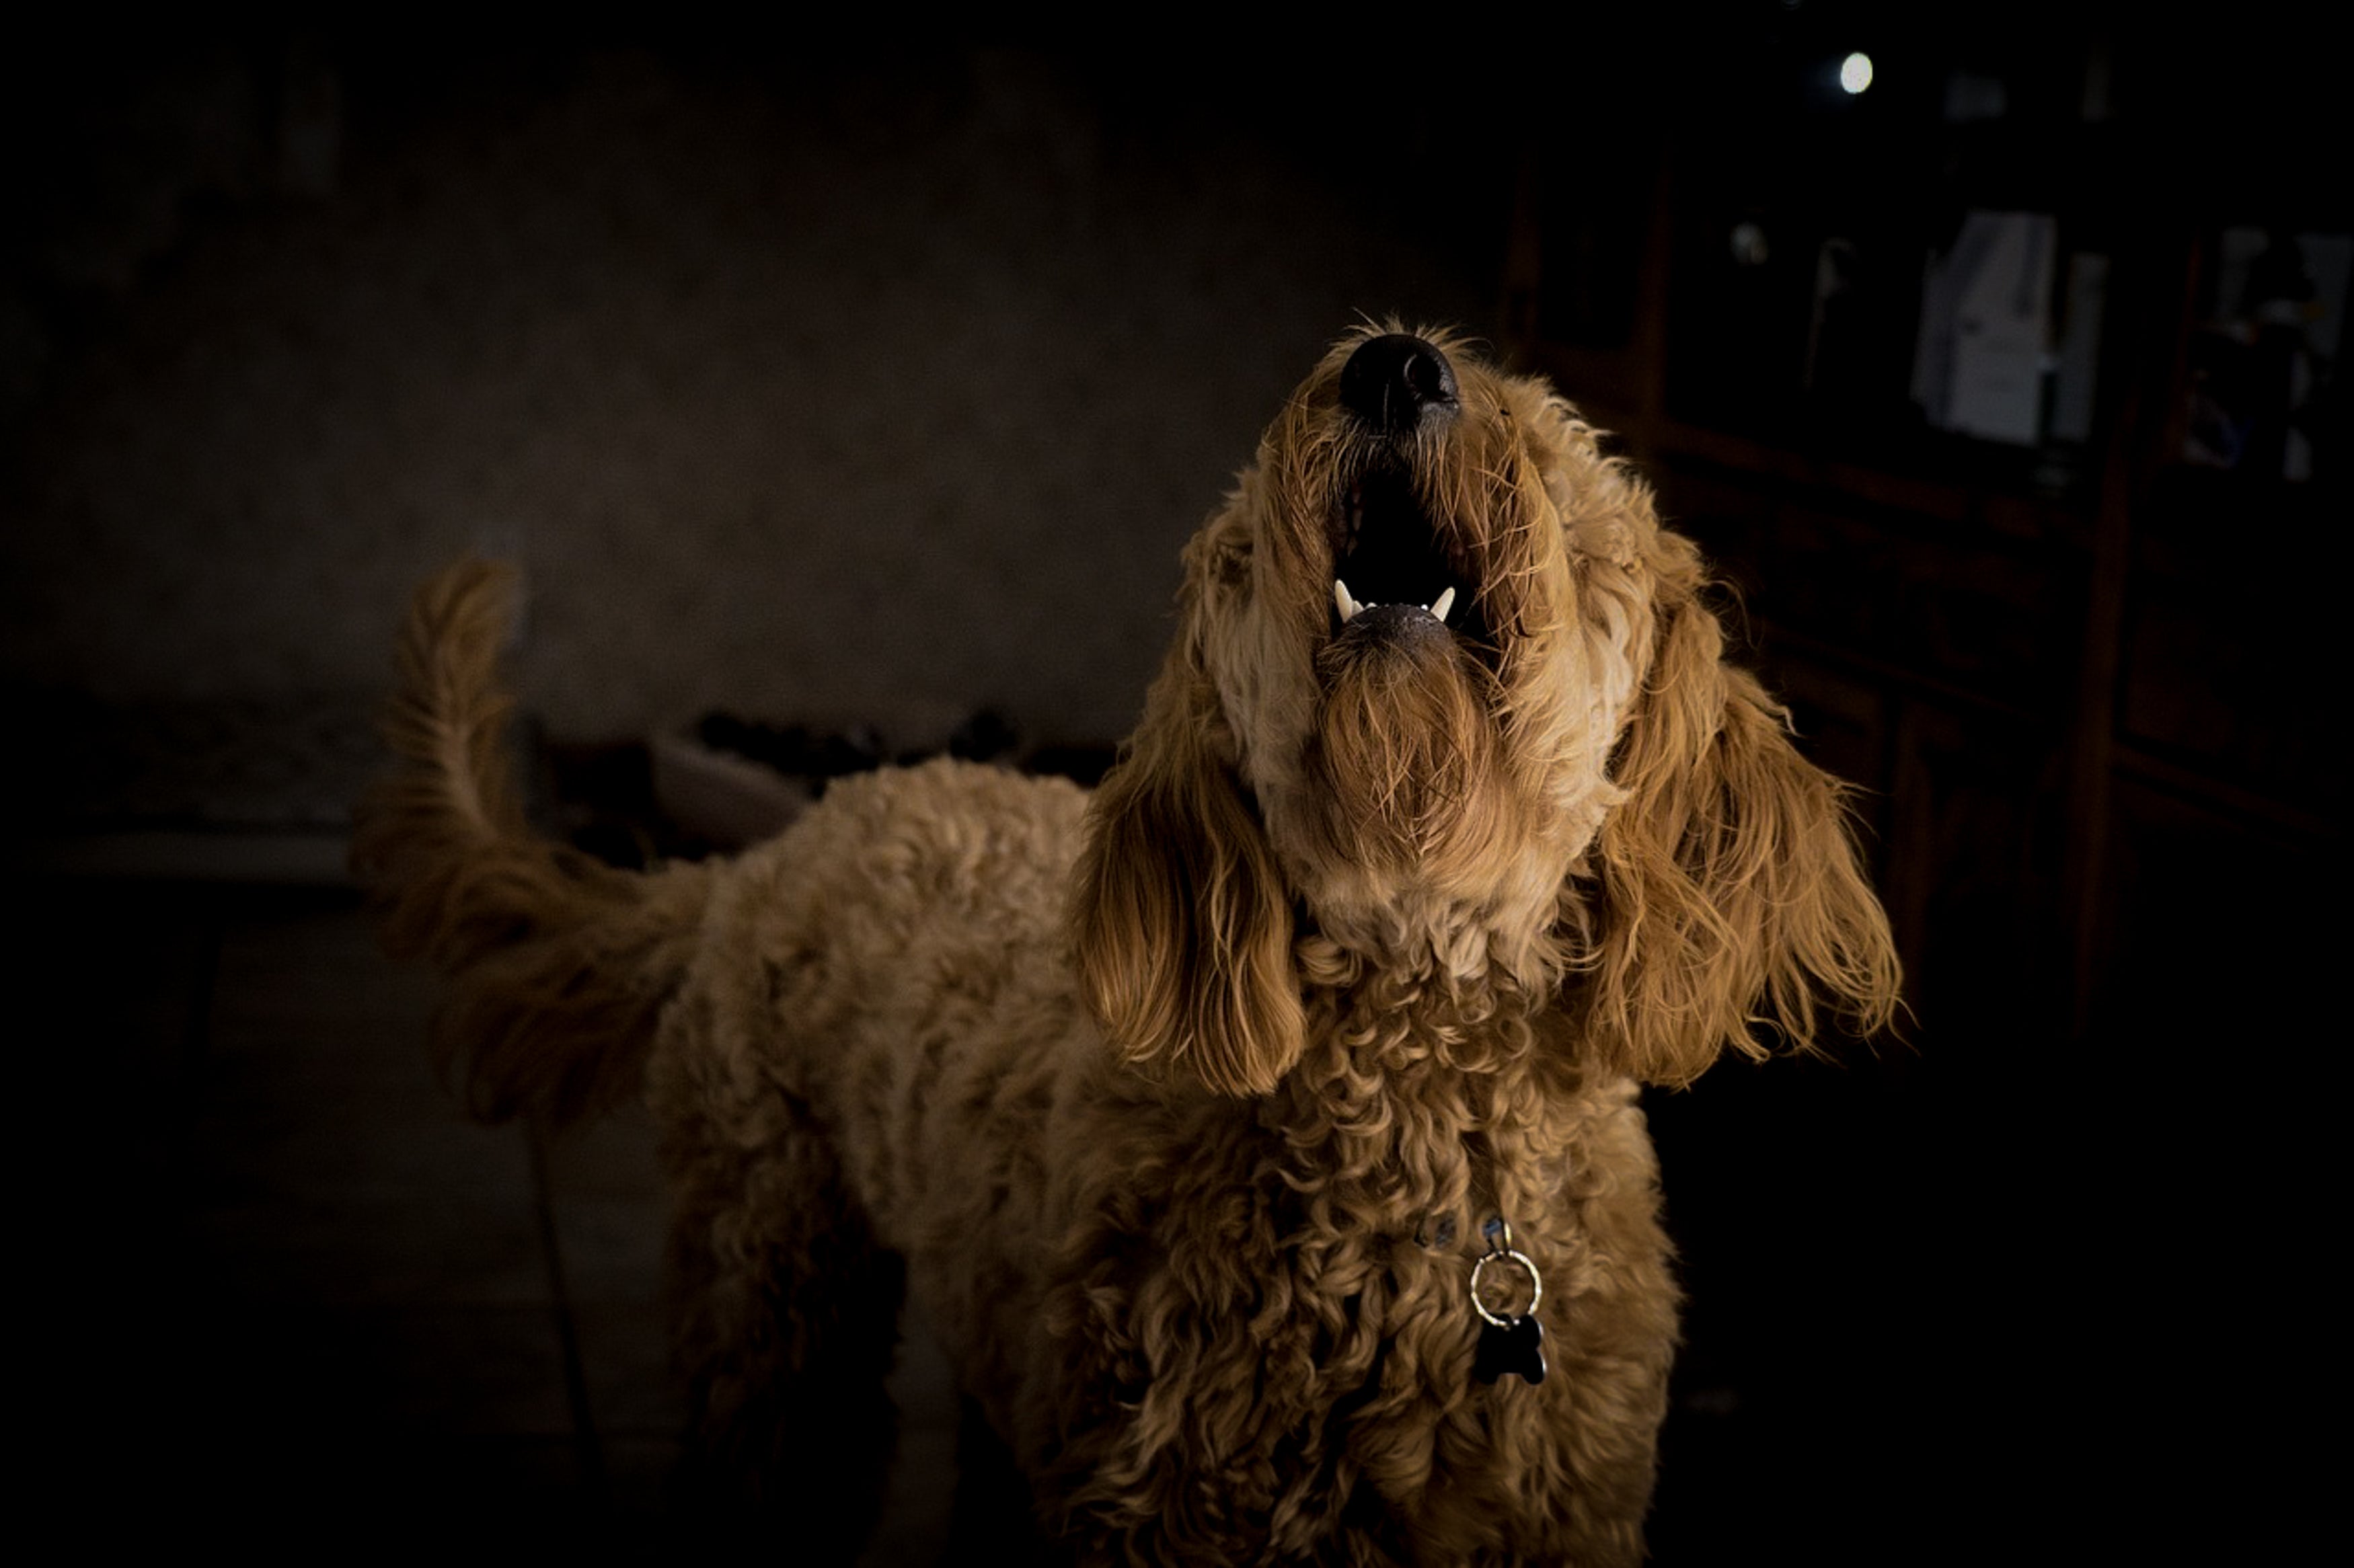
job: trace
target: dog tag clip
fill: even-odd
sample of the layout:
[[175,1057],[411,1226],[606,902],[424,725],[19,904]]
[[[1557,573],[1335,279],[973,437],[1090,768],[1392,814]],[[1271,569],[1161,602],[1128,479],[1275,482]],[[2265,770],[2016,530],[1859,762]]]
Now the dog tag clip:
[[[1490,1247],[1474,1265],[1469,1287],[1470,1301],[1483,1324],[1475,1356],[1473,1377],[1479,1383],[1492,1383],[1509,1373],[1532,1384],[1543,1383],[1547,1370],[1543,1350],[1543,1326],[1534,1314],[1542,1295],[1542,1278],[1531,1259],[1511,1247],[1509,1224],[1492,1219],[1483,1227]],[[1510,1266],[1498,1270],[1490,1288],[1499,1298],[1493,1308],[1482,1294],[1483,1278],[1491,1265]],[[1520,1294],[1504,1277],[1511,1270],[1525,1276],[1526,1305],[1514,1306]]]

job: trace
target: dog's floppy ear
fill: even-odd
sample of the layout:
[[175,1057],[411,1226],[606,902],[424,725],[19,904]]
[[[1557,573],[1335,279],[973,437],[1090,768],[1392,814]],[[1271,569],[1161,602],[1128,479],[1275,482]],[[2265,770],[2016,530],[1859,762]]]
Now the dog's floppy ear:
[[1121,763],[1108,776],[1091,806],[1073,907],[1077,969],[1083,997],[1109,1042],[1130,1062],[1182,1066],[1213,1091],[1233,1095],[1267,1094],[1299,1056],[1305,1033],[1292,951],[1293,922],[1286,884],[1257,817],[1216,741],[1225,730],[1213,689],[1189,638],[1177,648],[1149,696],[1145,718]]
[[1748,673],[1724,665],[1723,630],[1698,597],[1698,555],[1679,536],[1664,534],[1654,656],[1610,769],[1628,797],[1606,818],[1597,839],[1598,907],[1589,906],[1589,964],[1584,969],[1587,1033],[1626,1070],[1648,1081],[1681,1085],[1698,1076],[1727,1044],[1755,1057],[1768,1053],[1760,1025],[1803,1051],[1814,1044],[1819,1001],[1865,1033],[1886,1024],[1898,1003],[1898,968],[1885,915],[1864,877],[1839,786],[1796,751],[1786,715]]

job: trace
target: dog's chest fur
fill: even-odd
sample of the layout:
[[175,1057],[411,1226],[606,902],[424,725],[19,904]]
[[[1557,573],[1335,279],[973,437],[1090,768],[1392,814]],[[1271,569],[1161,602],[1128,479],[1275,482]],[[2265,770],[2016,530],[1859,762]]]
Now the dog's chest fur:
[[[1279,1092],[1246,1111],[1224,1101],[1172,1119],[1165,1167],[1150,1204],[1117,1188],[1099,1194],[1100,1218],[1078,1227],[1046,1357],[1091,1357],[1076,1372],[1106,1391],[1060,1457],[1076,1484],[1076,1508],[1108,1536],[1149,1539],[1174,1560],[1243,1560],[1299,1550],[1374,1519],[1401,1560],[1469,1563],[1488,1552],[1543,1558],[1585,1530],[1570,1513],[1649,1489],[1650,1463],[1592,1440],[1612,1422],[1662,1406],[1672,1326],[1649,1146],[1628,1084],[1536,1086],[1538,1031],[1526,1019],[1469,1018],[1456,999],[1394,997],[1371,1007],[1354,993]],[[1553,1371],[1543,1384],[1475,1383],[1471,1370],[1480,1327],[1469,1296],[1479,1218],[1501,1212],[1544,1277],[1546,1351]],[[1575,1479],[1500,1503],[1488,1479],[1501,1472]]]

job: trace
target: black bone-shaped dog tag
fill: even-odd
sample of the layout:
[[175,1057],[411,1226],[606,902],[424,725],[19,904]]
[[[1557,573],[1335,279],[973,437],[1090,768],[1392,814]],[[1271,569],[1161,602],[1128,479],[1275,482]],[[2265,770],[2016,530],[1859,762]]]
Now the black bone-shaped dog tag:
[[1483,1324],[1477,1350],[1473,1375],[1479,1383],[1492,1383],[1505,1374],[1519,1376],[1531,1384],[1542,1383],[1548,1371],[1543,1350],[1543,1325],[1532,1314]]

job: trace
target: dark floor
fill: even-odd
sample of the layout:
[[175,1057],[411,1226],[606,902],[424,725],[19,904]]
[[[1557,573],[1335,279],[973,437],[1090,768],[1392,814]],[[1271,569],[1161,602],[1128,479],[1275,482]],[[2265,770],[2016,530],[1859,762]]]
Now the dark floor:
[[[99,1534],[128,1543],[214,1538],[341,1560],[354,1539],[514,1537],[658,1559],[684,1398],[667,1359],[659,1296],[664,1202],[645,1116],[628,1113],[555,1139],[469,1124],[436,1081],[424,1047],[433,985],[381,957],[348,889],[95,879],[40,885],[33,979],[70,998],[22,1048],[46,1052],[35,1179],[60,1194],[32,1287],[59,1305],[24,1372],[58,1431],[47,1490]],[[896,1381],[902,1438],[885,1523],[862,1562],[874,1566],[945,1562],[955,1412],[944,1363],[918,1330],[906,1343]]]

